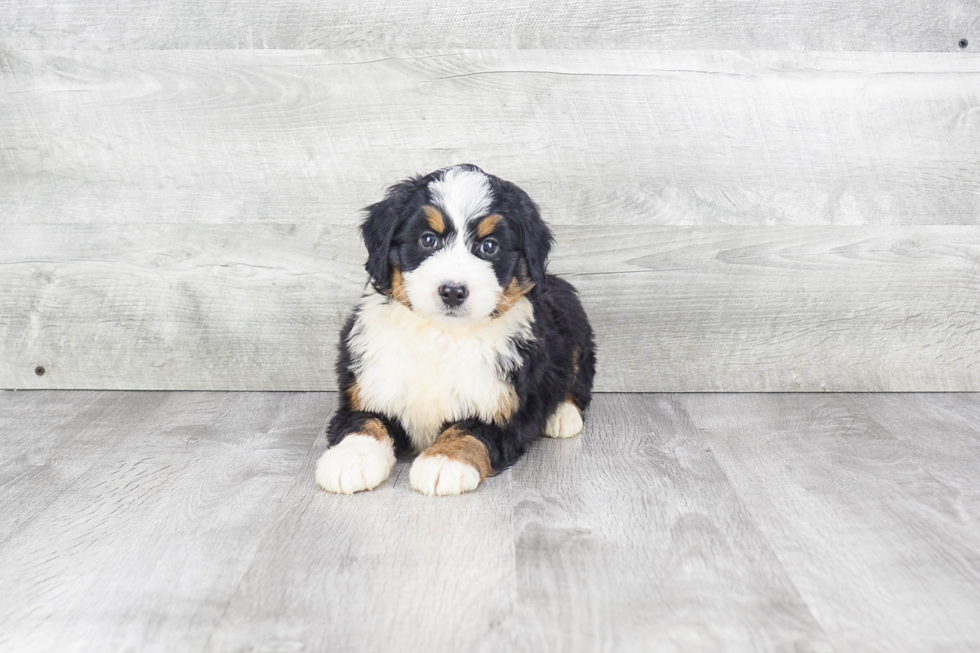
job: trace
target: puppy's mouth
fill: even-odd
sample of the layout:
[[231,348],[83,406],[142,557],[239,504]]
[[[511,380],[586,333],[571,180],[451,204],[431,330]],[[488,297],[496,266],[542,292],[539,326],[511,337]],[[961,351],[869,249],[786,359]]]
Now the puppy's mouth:
[[453,308],[443,308],[442,313],[445,317],[454,318],[463,318],[468,316],[468,312],[465,307],[457,307]]
[[455,326],[471,326],[488,322],[491,318],[491,316],[475,314],[468,302],[462,305],[451,307],[443,305],[433,312],[419,312],[419,314],[429,319],[446,325]]
[[457,323],[479,321],[478,317],[474,316],[467,305],[453,307],[441,307],[437,315],[440,320],[448,323],[459,324]]

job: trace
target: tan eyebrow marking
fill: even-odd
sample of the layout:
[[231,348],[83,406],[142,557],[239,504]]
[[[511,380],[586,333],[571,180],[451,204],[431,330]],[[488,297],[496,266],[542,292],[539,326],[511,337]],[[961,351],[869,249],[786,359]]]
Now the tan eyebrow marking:
[[440,211],[434,207],[427,205],[423,207],[429,226],[435,231],[440,234],[444,234],[446,229],[444,217]]
[[484,238],[490,235],[495,229],[498,224],[503,218],[497,214],[492,214],[482,220],[477,227],[476,233],[479,238]]

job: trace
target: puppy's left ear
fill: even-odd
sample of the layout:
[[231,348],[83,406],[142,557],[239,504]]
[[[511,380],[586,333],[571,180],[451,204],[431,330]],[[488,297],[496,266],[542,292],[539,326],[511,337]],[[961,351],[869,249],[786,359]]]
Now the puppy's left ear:
[[369,275],[373,286],[379,293],[388,293],[391,288],[391,245],[395,232],[402,220],[405,211],[417,189],[417,179],[413,178],[398,183],[388,189],[384,200],[366,207],[367,216],[360,226],[361,235],[369,254],[365,268]]
[[541,217],[537,206],[526,192],[510,182],[503,182],[513,203],[512,210],[516,215],[522,241],[521,245],[528,268],[529,277],[535,284],[531,294],[538,294],[544,287],[547,278],[546,273],[547,260],[554,241],[553,234]]

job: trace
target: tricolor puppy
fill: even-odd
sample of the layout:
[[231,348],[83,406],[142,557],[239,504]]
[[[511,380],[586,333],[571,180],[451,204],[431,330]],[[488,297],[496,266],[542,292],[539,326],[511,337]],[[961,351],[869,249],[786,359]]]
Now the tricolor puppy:
[[572,285],[545,272],[552,236],[529,196],[521,189],[472,165],[459,165],[400,182],[389,189],[384,200],[367,208],[361,232],[367,248],[370,284],[341,333],[338,365],[340,404],[328,427],[329,448],[318,461],[315,480],[327,491],[347,494],[376,487],[390,475],[397,452],[420,452],[409,471],[412,488],[427,495],[451,495],[473,490],[487,477],[512,465],[538,436],[569,437],[580,433],[594,378],[595,352],[591,328]]

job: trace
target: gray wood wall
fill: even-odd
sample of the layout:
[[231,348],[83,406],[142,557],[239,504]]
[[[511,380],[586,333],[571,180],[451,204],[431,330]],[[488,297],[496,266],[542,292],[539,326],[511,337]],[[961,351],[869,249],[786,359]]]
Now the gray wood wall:
[[0,388],[332,390],[336,331],[364,281],[357,212],[398,178],[466,161],[523,185],[539,203],[559,238],[551,267],[578,285],[599,335],[601,391],[980,390],[980,54],[980,3],[914,0],[888,6],[869,0],[662,3],[562,0],[547,7],[509,0],[490,5],[431,0],[407,3],[269,2],[5,0],[0,7]]

